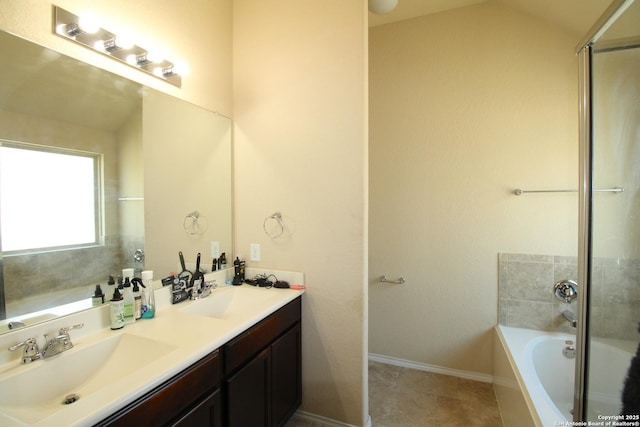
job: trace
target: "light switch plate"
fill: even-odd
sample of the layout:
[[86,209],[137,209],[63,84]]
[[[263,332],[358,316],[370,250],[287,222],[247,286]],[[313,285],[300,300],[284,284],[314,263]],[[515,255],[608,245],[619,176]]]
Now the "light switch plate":
[[216,259],[220,257],[220,242],[211,242],[211,257]]
[[250,246],[250,260],[253,261],[260,261],[261,257],[261,251],[260,244],[254,243],[253,242]]

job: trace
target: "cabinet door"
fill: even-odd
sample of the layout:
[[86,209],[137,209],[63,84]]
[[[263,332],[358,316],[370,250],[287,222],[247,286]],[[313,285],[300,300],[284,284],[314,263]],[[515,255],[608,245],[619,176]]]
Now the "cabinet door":
[[267,427],[271,425],[270,400],[270,348],[268,347],[260,353],[233,376],[226,380],[226,418],[228,427]]
[[220,391],[218,390],[208,396],[200,403],[176,422],[172,424],[172,427],[222,427],[221,410],[221,404]]
[[272,387],[272,426],[277,427],[283,427],[299,406],[301,402],[301,328],[299,323],[281,337],[274,342],[271,347]]
[[209,395],[212,391],[220,386],[220,361],[218,349],[216,350],[151,392],[118,411],[96,425],[100,427],[161,426],[171,425],[171,421],[185,413],[205,396]]

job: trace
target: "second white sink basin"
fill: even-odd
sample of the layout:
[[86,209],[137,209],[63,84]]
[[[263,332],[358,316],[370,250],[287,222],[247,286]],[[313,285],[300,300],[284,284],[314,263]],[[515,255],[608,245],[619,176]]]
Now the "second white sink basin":
[[149,359],[149,355],[162,355],[177,349],[173,345],[139,336],[126,333],[120,333],[84,348],[79,344],[74,348],[49,359],[39,360],[12,370],[12,373],[0,379],[0,411],[24,423],[33,424],[65,408],[64,400],[67,395],[75,394],[79,400],[99,390],[112,382],[116,378],[121,378],[145,366]]
[[272,289],[249,286],[245,284],[240,286],[227,286],[215,289],[210,296],[189,304],[185,308],[178,310],[184,313],[208,317],[212,318],[225,319],[236,318],[245,314],[259,309],[262,307],[268,307],[275,300],[281,297],[277,289]]

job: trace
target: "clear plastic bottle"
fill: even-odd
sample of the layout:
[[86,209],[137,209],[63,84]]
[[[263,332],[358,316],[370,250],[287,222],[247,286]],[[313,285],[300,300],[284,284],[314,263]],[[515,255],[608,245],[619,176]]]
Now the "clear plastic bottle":
[[149,270],[145,271],[142,271],[141,275],[143,288],[142,293],[142,319],[148,319],[155,317],[155,301],[153,281],[153,271]]

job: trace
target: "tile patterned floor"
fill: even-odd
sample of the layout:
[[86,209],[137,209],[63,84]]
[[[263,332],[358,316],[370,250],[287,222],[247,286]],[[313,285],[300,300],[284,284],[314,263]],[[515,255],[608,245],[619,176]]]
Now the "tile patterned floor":
[[[373,427],[501,427],[502,423],[492,385],[485,383],[369,361],[369,404]],[[323,427],[315,423],[299,420],[293,420],[285,427]]]

